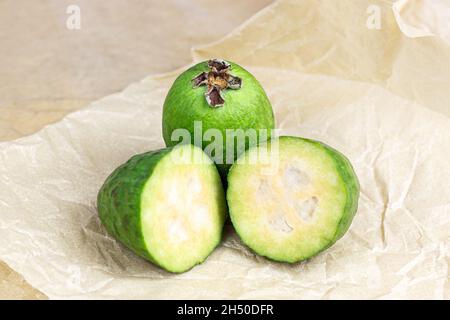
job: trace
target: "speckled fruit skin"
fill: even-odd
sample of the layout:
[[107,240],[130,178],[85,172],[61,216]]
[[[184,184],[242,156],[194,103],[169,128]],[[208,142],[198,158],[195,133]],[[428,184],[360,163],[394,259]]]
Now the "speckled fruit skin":
[[[208,72],[207,60],[195,65],[184,72],[175,80],[164,102],[162,123],[163,137],[167,146],[172,146],[178,143],[171,140],[172,132],[179,127],[189,130],[192,139],[191,143],[195,144],[194,137],[194,121],[202,121],[203,134],[209,128],[219,129],[224,137],[223,152],[225,158],[226,152],[225,129],[274,129],[275,124],[272,107],[264,90],[255,77],[243,68],[236,64],[228,61],[231,65],[230,74],[242,78],[242,87],[236,90],[228,89],[222,92],[225,102],[223,106],[215,108],[209,106],[205,98],[206,87],[193,88],[191,80],[202,72]],[[217,164],[222,177],[226,176],[231,164]],[[203,150],[212,141],[202,141]],[[238,157],[239,150],[234,149],[234,159]],[[247,142],[245,148],[249,147]],[[267,135],[270,137],[270,130]]]
[[357,176],[351,163],[345,155],[333,148],[321,142],[312,140],[303,139],[320,146],[332,157],[335,162],[337,170],[339,173],[346,186],[347,201],[344,210],[345,214],[343,216],[337,228],[334,236],[331,240],[328,246],[323,249],[324,250],[332,245],[344,235],[348,230],[357,211],[360,192],[360,184]]
[[115,237],[126,246],[140,256],[158,265],[156,260],[150,255],[147,249],[142,232],[140,216],[140,212],[141,194],[145,184],[151,175],[158,162],[171,151],[171,147],[134,156],[124,164],[120,166],[108,177],[98,193],[97,204],[98,213],[101,221],[109,233]]

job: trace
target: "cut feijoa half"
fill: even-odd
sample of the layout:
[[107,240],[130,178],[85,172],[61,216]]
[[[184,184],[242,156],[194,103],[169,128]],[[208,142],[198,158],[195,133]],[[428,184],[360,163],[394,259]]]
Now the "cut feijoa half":
[[243,242],[256,253],[276,261],[293,263],[307,259],[326,249],[342,237],[348,229],[357,210],[359,193],[359,181],[348,159],[339,152],[320,142],[288,136],[270,140],[267,144],[252,148],[245,152],[232,167],[228,176],[227,197],[230,217],[236,231]]
[[107,231],[135,253],[168,271],[178,273],[186,271],[203,262],[220,242],[226,214],[226,206],[225,197],[219,174],[212,160],[199,148],[192,145],[183,145],[146,153],[135,156],[115,170],[107,179],[98,194],[98,208],[99,216]]

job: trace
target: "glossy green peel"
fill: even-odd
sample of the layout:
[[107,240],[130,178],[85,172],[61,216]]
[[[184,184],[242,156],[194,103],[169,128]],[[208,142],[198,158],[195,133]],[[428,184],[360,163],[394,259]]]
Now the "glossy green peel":
[[277,261],[293,263],[310,258],[333,244],[346,233],[357,210],[359,193],[359,185],[357,177],[348,159],[339,152],[320,142],[294,137],[281,137],[267,142],[267,157],[260,157],[263,146],[254,147],[245,152],[232,167],[228,176],[227,198],[231,220],[236,231],[244,243],[258,254]]
[[[275,124],[271,105],[260,83],[245,69],[234,63],[221,60],[213,59],[195,65],[184,72],[175,80],[164,102],[162,126],[164,140],[167,146],[173,146],[181,142],[175,129],[186,129],[190,134],[190,143],[201,146],[215,161],[222,175],[226,175],[227,171],[238,155],[254,143],[247,138],[243,147],[238,146],[234,137],[227,135],[226,130],[255,130],[258,142],[268,139]],[[209,129],[214,129],[209,133],[220,133],[220,148],[210,149],[207,146],[217,139],[217,135],[207,133]],[[201,135],[196,140],[195,131],[196,122]],[[260,129],[265,130],[264,135]]]
[[170,272],[183,272],[204,261],[207,257],[220,242],[226,214],[225,196],[218,172],[214,164],[202,150],[192,145],[184,145],[137,155],[115,170],[107,179],[99,191],[97,204],[100,219],[108,232],[137,254]]

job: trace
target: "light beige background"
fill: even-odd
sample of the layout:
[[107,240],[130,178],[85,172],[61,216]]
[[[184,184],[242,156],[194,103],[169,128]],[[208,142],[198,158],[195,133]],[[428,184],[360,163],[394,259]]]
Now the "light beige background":
[[[1,0],[0,8],[0,141],[13,139],[36,131],[45,124],[58,120],[67,113],[86,105],[94,100],[122,89],[128,84],[138,80],[149,74],[173,70],[191,62],[190,50],[192,46],[217,40],[268,4],[271,0],[256,0],[252,1],[226,0],[213,1],[203,0],[133,0],[129,1],[117,0],[32,0]],[[82,13],[81,30],[73,31],[66,29],[66,9],[69,4],[79,4]]]
[[[269,4],[271,0],[242,1],[238,0],[160,0],[156,1],[136,0],[70,0],[1,0],[0,5],[0,141],[10,140],[33,133],[45,125],[59,120],[69,112],[76,110],[101,97],[123,89],[126,85],[150,74],[166,72],[183,66],[191,62],[190,50],[193,46],[218,40],[262,8]],[[16,273],[0,261],[0,298],[45,298],[42,294],[32,288]],[[69,4],[80,5],[82,15],[81,30],[71,31],[66,28],[66,9]]]

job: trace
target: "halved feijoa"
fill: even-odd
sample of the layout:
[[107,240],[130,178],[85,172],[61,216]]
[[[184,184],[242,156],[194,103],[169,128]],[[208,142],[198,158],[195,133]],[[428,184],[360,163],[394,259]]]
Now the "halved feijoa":
[[199,148],[192,145],[184,145],[137,155],[118,168],[107,178],[98,195],[98,210],[100,218],[109,233],[137,254],[170,272],[183,272],[204,261],[221,240],[222,231],[226,215],[226,206],[224,192],[217,169],[208,156]]
[[339,152],[320,142],[294,137],[280,137],[260,146],[252,148],[245,152],[232,167],[228,177],[227,198],[231,220],[236,231],[244,243],[256,253],[273,260],[292,263],[307,259],[332,245],[347,231],[357,210],[359,191],[358,179],[348,159]]

